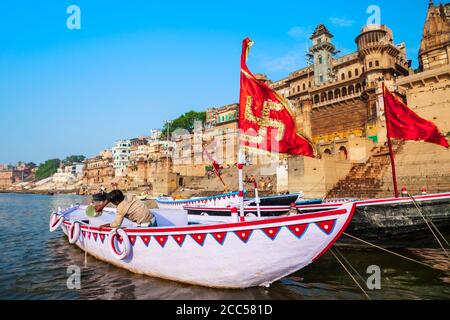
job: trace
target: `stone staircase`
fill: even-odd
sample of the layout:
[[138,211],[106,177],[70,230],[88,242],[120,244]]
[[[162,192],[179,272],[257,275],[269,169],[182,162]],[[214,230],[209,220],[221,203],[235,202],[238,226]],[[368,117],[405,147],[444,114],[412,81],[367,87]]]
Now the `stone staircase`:
[[[354,165],[347,176],[336,184],[327,194],[327,198],[333,198],[352,197],[362,199],[375,198],[380,192],[385,190],[384,182],[383,178],[385,174],[390,168],[390,161],[389,150],[387,146],[382,146],[371,149],[372,156],[364,163],[358,163]],[[393,146],[394,153],[399,153],[402,147],[403,143],[394,143]]]

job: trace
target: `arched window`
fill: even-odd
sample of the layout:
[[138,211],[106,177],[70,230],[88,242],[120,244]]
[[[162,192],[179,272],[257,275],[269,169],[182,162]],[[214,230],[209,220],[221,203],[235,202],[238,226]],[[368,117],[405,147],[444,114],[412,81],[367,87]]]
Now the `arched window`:
[[318,63],[321,64],[323,63],[323,60],[321,55],[319,55],[318,59]]
[[298,85],[297,88],[297,92],[300,92],[300,85]]
[[321,102],[323,102],[327,100],[327,97],[325,92],[321,94]]
[[339,160],[347,160],[348,155],[347,150],[344,146],[341,146],[339,149]]
[[307,84],[303,83],[303,90],[306,90],[306,85]]
[[369,68],[372,68],[373,64],[372,62],[373,61],[369,62]]
[[339,98],[341,96],[341,92],[340,89],[336,89],[334,93],[334,97],[337,98]]
[[354,72],[355,72],[355,76],[359,76],[359,69],[355,69]]
[[327,149],[324,150],[324,154],[329,155],[331,155],[331,150],[327,148]]
[[355,94],[354,93],[354,86],[352,85],[350,86],[349,87],[348,91],[349,95]]
[[342,88],[342,97],[348,96],[347,95],[347,88],[343,87],[345,88]]
[[356,84],[356,91],[357,93],[361,92],[361,86],[358,82],[358,84]]
[[375,66],[378,67],[380,66],[380,64],[378,60],[375,61]]
[[332,100],[333,98],[333,91],[329,91],[328,94],[328,100]]
[[316,104],[320,102],[320,100],[319,95],[315,95],[314,99],[314,103],[316,103]]
[[350,71],[348,71],[348,77],[351,78],[352,76],[352,72]]
[[345,80],[345,75],[343,72],[341,75],[341,80]]

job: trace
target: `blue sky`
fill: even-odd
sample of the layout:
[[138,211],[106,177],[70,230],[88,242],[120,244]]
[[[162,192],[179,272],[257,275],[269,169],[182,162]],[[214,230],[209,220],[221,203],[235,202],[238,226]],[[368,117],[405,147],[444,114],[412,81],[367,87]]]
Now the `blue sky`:
[[[73,154],[95,155],[98,151],[112,146],[117,139],[149,134],[150,129],[161,127],[165,119],[171,119],[191,109],[198,111],[239,101],[239,61],[241,41],[248,35],[254,42],[249,60],[249,66],[254,73],[266,73],[272,80],[276,80],[305,65],[304,57],[310,34],[318,23],[325,23],[335,37],[333,42],[344,54],[357,49],[354,40],[369,16],[366,12],[368,6],[374,4],[381,8],[381,23],[389,26],[394,32],[395,43],[406,42],[409,58],[413,60],[413,67],[417,66],[417,55],[429,0],[409,1],[367,0],[331,1],[229,1],[152,1],[46,0],[39,1],[1,0],[0,8],[0,163],[14,163],[20,160],[38,163],[50,158],[61,158]],[[69,30],[66,25],[68,5],[77,4],[81,10],[81,30]]]

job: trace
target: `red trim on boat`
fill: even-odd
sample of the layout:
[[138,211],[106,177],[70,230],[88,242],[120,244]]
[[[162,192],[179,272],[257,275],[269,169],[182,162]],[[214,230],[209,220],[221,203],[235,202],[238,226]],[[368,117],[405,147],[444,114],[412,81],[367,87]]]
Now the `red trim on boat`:
[[313,262],[317,261],[332,245],[336,242],[347,227],[351,220],[356,209],[356,205],[354,204],[350,210],[350,212],[344,225],[333,239],[327,246],[327,247],[320,252],[316,257],[312,259]]

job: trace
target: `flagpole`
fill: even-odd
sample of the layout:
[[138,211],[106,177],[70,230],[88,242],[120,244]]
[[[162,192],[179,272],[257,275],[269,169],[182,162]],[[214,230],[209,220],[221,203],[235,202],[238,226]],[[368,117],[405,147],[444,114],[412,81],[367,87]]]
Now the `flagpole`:
[[238,173],[239,193],[239,206],[240,210],[239,213],[240,221],[244,221],[244,198],[243,173],[243,157],[241,144],[240,137],[240,129],[238,126],[238,165],[237,163],[238,169]]
[[[390,130],[389,126],[388,121],[386,121],[387,139],[389,150],[392,173],[392,174],[394,189],[394,194],[397,199],[399,196],[398,188],[397,184],[396,171],[394,155],[392,144],[390,137]],[[385,119],[386,117],[386,110],[385,89],[385,84],[383,81],[382,85],[383,93],[383,100],[385,115]]]

